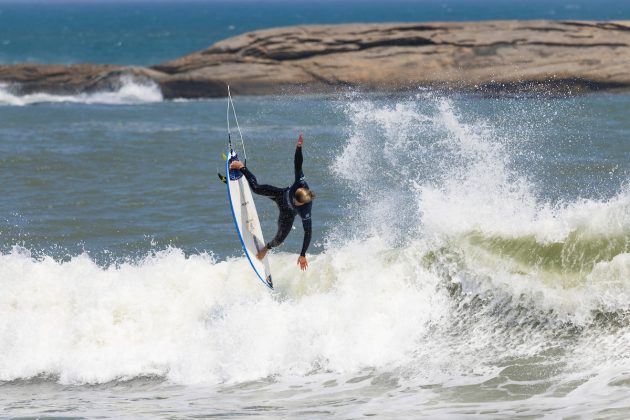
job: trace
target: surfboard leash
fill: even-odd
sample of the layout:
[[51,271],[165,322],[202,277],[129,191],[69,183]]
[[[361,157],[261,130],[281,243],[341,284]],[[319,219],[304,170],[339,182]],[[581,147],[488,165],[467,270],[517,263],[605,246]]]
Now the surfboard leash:
[[233,152],[231,140],[231,134],[229,120],[229,111],[231,106],[236,124],[237,128],[240,138],[243,151],[244,162],[243,163],[247,166],[247,156],[243,137],[242,132],[239,125],[237,116],[229,85],[228,86],[228,100],[227,117],[228,133],[228,137],[230,152]]

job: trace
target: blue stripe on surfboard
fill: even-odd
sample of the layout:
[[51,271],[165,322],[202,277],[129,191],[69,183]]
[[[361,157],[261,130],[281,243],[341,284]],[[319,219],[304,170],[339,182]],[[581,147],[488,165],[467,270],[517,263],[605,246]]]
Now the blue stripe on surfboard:
[[[235,227],[240,241],[243,249],[248,260],[252,268],[258,277],[269,289],[274,290],[260,274],[256,268],[250,256],[243,239],[236,217],[232,203],[230,191],[230,181],[227,182],[228,196],[229,202],[232,215]],[[233,156],[228,148],[228,157],[226,160],[226,172],[229,176],[230,169],[229,171],[230,158]],[[239,160],[237,158],[233,160]]]

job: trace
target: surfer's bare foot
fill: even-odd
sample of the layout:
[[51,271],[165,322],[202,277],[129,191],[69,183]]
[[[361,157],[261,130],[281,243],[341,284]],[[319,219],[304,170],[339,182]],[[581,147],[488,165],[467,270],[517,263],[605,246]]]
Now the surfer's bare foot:
[[229,167],[230,170],[238,170],[244,167],[245,165],[241,162],[236,160],[232,162],[231,163]]
[[300,132],[297,144],[297,147],[302,147],[303,141],[303,136]]
[[268,249],[266,246],[261,250],[260,250],[256,257],[259,261],[260,260],[264,259],[268,251]]

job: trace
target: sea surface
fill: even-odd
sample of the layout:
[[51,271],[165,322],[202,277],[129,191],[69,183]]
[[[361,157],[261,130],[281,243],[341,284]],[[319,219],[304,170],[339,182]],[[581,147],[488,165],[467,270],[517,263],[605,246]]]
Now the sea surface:
[[217,41],[249,31],[274,27],[307,24],[323,24],[379,22],[474,21],[481,20],[512,19],[630,20],[630,2],[623,0],[348,0],[341,1],[333,0],[151,0],[0,0],[0,65],[26,62],[67,64],[84,63],[104,63],[128,65],[149,65],[161,63],[206,48]]
[[[317,196],[313,209],[314,238],[308,252],[309,269],[301,273],[296,264],[303,236],[299,220],[285,244],[269,256],[276,290],[271,293],[255,276],[241,250],[228,207],[226,187],[219,180],[227,138],[227,100],[164,101],[158,87],[125,82],[119,91],[61,97],[43,93],[18,97],[0,88],[0,418],[365,418],[629,418],[630,403],[630,94],[476,96],[419,89],[396,95],[368,94],[344,90],[323,96],[234,97],[249,165],[260,181],[283,187],[291,184],[294,146],[299,133],[304,133],[304,173]],[[431,20],[529,17],[588,18],[628,18],[626,3],[616,1],[592,11],[591,2],[485,3],[459,2],[431,3],[350,3],[345,10],[325,1],[306,4],[264,3],[275,15],[256,14],[257,2],[235,2],[233,21],[217,12],[217,28],[193,8],[230,10],[226,3],[48,4],[33,2],[21,6],[0,4],[0,38],[22,31],[34,37],[13,50],[0,49],[3,62],[110,62],[146,64],[176,57],[246,28],[315,22],[370,21],[387,20]],[[119,33],[93,10],[104,7],[130,31],[142,35],[142,46],[113,49],[110,36]],[[277,211],[268,199],[256,200],[266,239],[274,235]],[[150,38],[151,15],[174,16],[155,25],[175,36],[160,40]],[[67,35],[54,31],[69,9],[75,10]],[[50,26],[20,24],[17,17],[48,20]],[[144,19],[133,20],[126,8],[137,7]],[[204,26],[206,41],[189,34]],[[1,19],[17,12],[9,29]],[[91,31],[81,42],[79,23]],[[99,52],[91,48],[98,39],[107,47]],[[50,42],[56,36],[69,38],[69,44]],[[79,22],[92,13],[92,23]]]

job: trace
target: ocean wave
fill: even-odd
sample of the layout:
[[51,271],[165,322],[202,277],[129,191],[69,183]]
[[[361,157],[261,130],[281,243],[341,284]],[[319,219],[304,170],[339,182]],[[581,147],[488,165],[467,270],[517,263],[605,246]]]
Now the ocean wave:
[[494,256],[504,262],[510,261],[514,263],[515,269],[522,272],[529,272],[534,271],[539,274],[548,273],[554,273],[560,276],[585,275],[591,272],[596,264],[610,261],[618,255],[630,252],[630,232],[621,232],[611,235],[594,235],[578,230],[570,232],[563,240],[548,242],[539,242],[534,235],[520,236],[515,237],[495,235],[485,235],[480,232],[473,232],[462,237],[460,246],[467,246],[469,250],[476,249],[479,253],[484,253],[490,256]]
[[630,255],[630,194],[623,192],[608,201],[583,200],[553,209],[545,208],[530,218],[523,218],[518,225],[488,226],[485,231],[475,224],[472,230],[463,230],[454,234],[450,229],[444,237],[448,245],[442,248],[442,252],[459,254],[467,261],[467,265],[484,272],[495,270],[499,273],[512,273],[532,278],[551,287],[569,289],[583,287],[594,281],[606,284],[619,283],[630,287],[630,277],[614,273],[614,269],[606,276],[604,267],[614,267],[624,260],[624,256]]
[[354,374],[367,368],[438,380],[446,375],[467,376],[472,369],[480,375],[493,375],[470,349],[471,341],[489,363],[508,357],[524,357],[558,344],[558,337],[601,326],[600,317],[625,319],[630,293],[630,254],[617,254],[611,261],[598,261],[580,287],[564,288],[544,283],[536,277],[469,264],[468,259],[453,260],[454,253],[436,252],[421,241],[394,250],[379,238],[351,241],[310,258],[310,269],[303,273],[295,268],[295,254],[276,253],[271,257],[276,290],[273,294],[259,284],[243,257],[218,262],[209,254],[186,256],[179,248],[157,251],[139,260],[105,267],[84,254],[64,262],[48,257],[34,257],[26,250],[18,247],[0,257],[0,355],[0,382],[42,377],[69,384],[103,383],[151,376],[178,383],[235,383],[277,376],[305,376],[323,372]]
[[161,102],[163,98],[161,91],[158,85],[154,83],[140,83],[134,82],[130,77],[122,77],[120,89],[113,91],[105,91],[90,93],[82,93],[74,95],[60,95],[45,93],[36,93],[24,95],[16,95],[12,93],[9,85],[4,84],[0,84],[0,106],[24,106],[43,103],[71,103],[90,104],[123,105]]

